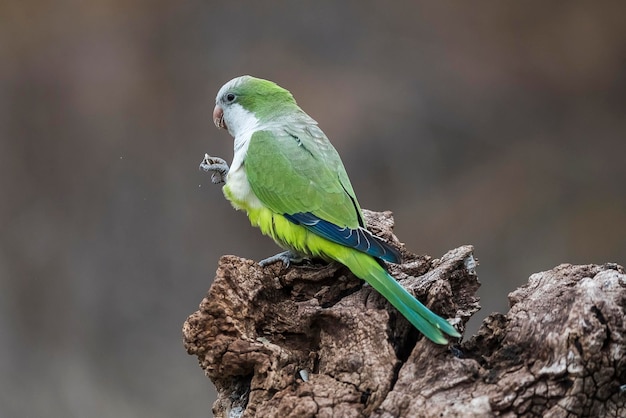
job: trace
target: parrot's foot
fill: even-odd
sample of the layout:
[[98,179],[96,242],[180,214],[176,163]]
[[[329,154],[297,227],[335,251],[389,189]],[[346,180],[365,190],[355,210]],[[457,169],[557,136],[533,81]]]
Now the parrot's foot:
[[214,184],[225,183],[225,178],[229,171],[229,167],[225,160],[218,157],[211,157],[205,153],[205,156],[200,165],[199,168],[207,172],[212,172],[211,179]]
[[282,262],[285,268],[288,268],[292,262],[297,263],[304,261],[302,257],[290,251],[285,251],[280,253],[262,260],[258,263],[263,267],[278,262]]

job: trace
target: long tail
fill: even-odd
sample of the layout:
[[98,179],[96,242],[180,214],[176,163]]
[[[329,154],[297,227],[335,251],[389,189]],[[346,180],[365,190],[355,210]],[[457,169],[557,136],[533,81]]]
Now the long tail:
[[338,261],[345,265],[358,277],[366,281],[381,294],[397,309],[421,332],[432,341],[439,344],[449,343],[444,334],[454,337],[461,337],[458,331],[446,320],[432,312],[405,289],[371,256],[351,249],[347,249],[337,256]]

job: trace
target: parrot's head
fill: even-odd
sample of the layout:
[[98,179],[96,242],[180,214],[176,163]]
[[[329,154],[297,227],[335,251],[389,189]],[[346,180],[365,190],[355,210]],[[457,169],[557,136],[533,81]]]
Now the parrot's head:
[[226,129],[234,137],[250,129],[254,129],[259,123],[263,124],[294,110],[299,109],[291,93],[287,90],[270,81],[245,75],[233,79],[225,84],[219,91],[216,98],[216,105],[213,112],[213,121],[217,127]]

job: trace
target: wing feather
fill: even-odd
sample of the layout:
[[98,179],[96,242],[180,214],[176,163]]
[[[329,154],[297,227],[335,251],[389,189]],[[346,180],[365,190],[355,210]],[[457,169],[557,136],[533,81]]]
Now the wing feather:
[[396,249],[372,234],[366,229],[359,205],[339,155],[323,133],[314,123],[290,124],[290,129],[273,128],[255,132],[251,138],[244,164],[245,170],[252,189],[261,202],[273,211],[282,214],[293,223],[301,225],[313,232],[334,242],[354,248],[378,258],[393,262],[399,262],[400,256]]

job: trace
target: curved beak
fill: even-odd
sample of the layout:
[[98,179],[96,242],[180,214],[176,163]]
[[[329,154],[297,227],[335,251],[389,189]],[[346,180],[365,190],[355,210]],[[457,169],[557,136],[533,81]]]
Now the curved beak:
[[218,105],[216,105],[213,112],[213,121],[215,125],[218,129],[227,129],[227,127],[224,120],[224,116],[223,109]]

